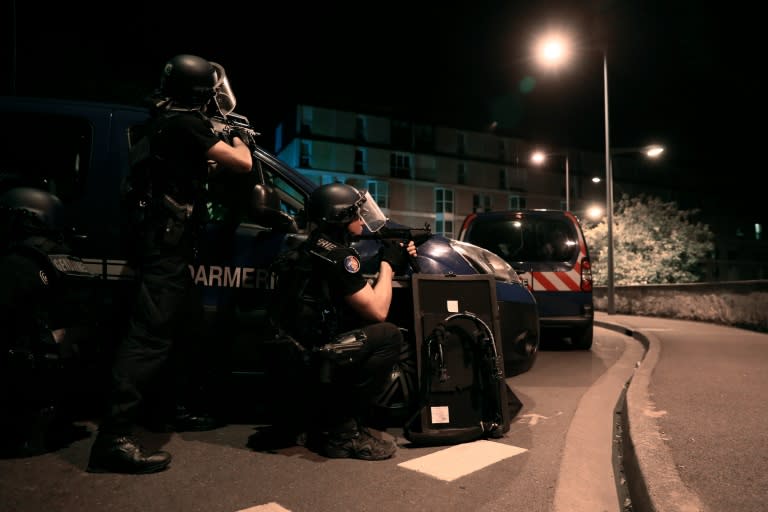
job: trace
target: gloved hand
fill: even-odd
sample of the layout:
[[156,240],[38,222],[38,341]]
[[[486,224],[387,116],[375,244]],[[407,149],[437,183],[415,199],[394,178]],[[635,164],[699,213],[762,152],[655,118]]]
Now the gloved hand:
[[408,261],[408,255],[404,246],[401,246],[399,241],[395,240],[382,240],[382,246],[379,251],[379,255],[382,261],[389,263],[395,273],[400,274],[404,273],[407,267]]
[[243,128],[231,127],[229,131],[231,138],[237,137],[241,139],[244,143],[250,147],[252,147],[254,142],[253,138],[249,132]]

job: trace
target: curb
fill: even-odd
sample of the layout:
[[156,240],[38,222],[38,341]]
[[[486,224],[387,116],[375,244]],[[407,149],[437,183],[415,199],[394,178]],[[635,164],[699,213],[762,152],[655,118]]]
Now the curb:
[[655,408],[649,393],[650,379],[661,353],[661,344],[659,339],[651,333],[631,329],[616,323],[594,320],[595,325],[630,336],[641,342],[646,348],[646,352],[628,383],[625,398],[626,406],[622,408],[622,417],[625,427],[623,431],[623,457],[624,469],[634,512],[704,512],[705,510],[698,496],[687,488],[683,483],[672,459],[670,451],[663,442],[654,412]]

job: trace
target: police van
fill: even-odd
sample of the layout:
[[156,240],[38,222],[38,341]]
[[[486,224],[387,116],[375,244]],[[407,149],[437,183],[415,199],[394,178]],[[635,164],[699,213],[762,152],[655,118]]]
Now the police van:
[[[25,97],[0,97],[0,121],[8,129],[0,142],[0,192],[19,185],[40,187],[57,195],[65,205],[74,252],[100,280],[99,297],[91,308],[101,327],[100,349],[106,353],[119,338],[132,306],[131,293],[134,277],[120,233],[120,200],[123,184],[128,174],[129,150],[142,136],[149,111],[139,107],[91,102]],[[307,229],[303,207],[316,184],[256,144],[253,150],[253,172],[243,175],[221,173],[208,184],[206,203],[208,219],[201,237],[197,258],[189,271],[205,296],[206,324],[220,352],[211,356],[225,359],[234,382],[242,376],[259,375],[267,365],[262,348],[272,337],[267,311],[273,287],[270,265],[278,254],[306,239]],[[431,234],[418,247],[418,271],[429,274],[454,275],[488,274],[494,276],[508,375],[529,368],[540,338],[535,299],[506,262],[486,249]],[[391,316],[400,325],[414,322],[407,275],[396,277]],[[361,255],[364,273],[375,273],[380,240],[365,240],[355,243]]]
[[497,254],[514,267],[537,301],[543,336],[552,334],[568,337],[575,348],[587,350],[592,347],[594,314],[591,263],[588,249],[579,220],[570,211],[539,209],[522,209],[507,211],[473,213],[466,217],[459,234],[459,239],[485,248]]

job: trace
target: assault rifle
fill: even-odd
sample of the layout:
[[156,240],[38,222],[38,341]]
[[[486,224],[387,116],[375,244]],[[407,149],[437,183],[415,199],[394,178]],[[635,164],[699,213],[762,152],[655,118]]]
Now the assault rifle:
[[[412,240],[417,247],[431,238],[432,234],[431,227],[426,221],[423,228],[415,228],[397,225],[386,225],[377,231],[372,233],[365,233],[354,237],[358,240],[380,240],[378,241],[389,240],[400,241],[405,244]],[[416,258],[410,258],[410,263],[414,271],[418,273],[420,269]]]
[[426,241],[432,236],[431,226],[426,222],[423,228],[414,228],[405,226],[393,225],[395,226],[385,225],[375,233],[364,233],[355,238],[362,240],[397,240],[406,242],[413,240],[417,246]]
[[225,115],[215,115],[210,118],[216,133],[221,136],[225,137],[227,141],[231,141],[230,131],[236,130],[248,136],[249,140],[243,140],[250,148],[255,141],[255,137],[261,134],[255,131],[251,125],[247,117],[232,112]]

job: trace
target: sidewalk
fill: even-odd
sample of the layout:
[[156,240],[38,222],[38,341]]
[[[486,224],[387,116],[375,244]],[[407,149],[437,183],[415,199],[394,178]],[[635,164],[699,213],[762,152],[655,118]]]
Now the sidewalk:
[[632,336],[646,346],[646,355],[636,369],[627,389],[624,411],[624,466],[635,512],[703,512],[764,510],[768,499],[768,477],[763,475],[766,456],[764,425],[765,415],[764,405],[768,399],[768,335],[710,323],[626,315],[609,315],[598,311],[595,320],[596,325]]

